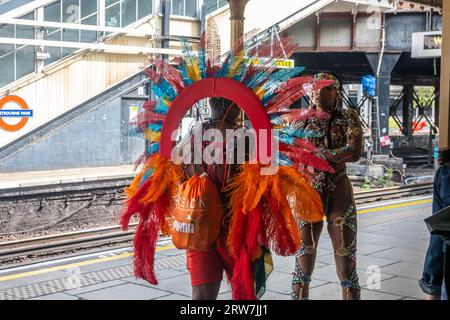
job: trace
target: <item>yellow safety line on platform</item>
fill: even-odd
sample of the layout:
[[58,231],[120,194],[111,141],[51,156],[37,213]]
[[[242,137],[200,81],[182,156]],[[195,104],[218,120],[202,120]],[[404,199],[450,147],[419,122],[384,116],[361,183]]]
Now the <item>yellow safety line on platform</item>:
[[[107,257],[93,259],[75,263],[46,268],[32,271],[9,275],[0,277],[0,282],[31,276],[33,276],[45,273],[63,270],[80,267],[93,264],[112,261],[129,257],[133,256],[133,253],[124,253],[118,255]],[[172,245],[168,246],[164,246],[156,248],[156,251],[162,251],[174,248],[176,248]]]
[[358,211],[358,214],[364,214],[368,213],[381,211],[403,207],[428,203],[432,203],[432,199],[425,199],[423,200],[419,200],[415,201],[407,202],[379,207],[372,208]]
[[[80,267],[93,264],[117,260],[133,256],[133,253],[124,253],[118,255],[107,257],[88,260],[76,263],[69,264],[58,266],[37,270],[15,274],[0,277],[0,282],[12,280],[25,277],[33,276],[50,272],[63,270]],[[398,208],[403,207],[428,203],[432,203],[432,199],[423,199],[425,200],[420,200],[378,207],[362,210],[358,211],[358,215],[363,214]],[[170,246],[165,246],[156,248],[157,252],[171,249],[176,248],[172,245],[168,245]]]

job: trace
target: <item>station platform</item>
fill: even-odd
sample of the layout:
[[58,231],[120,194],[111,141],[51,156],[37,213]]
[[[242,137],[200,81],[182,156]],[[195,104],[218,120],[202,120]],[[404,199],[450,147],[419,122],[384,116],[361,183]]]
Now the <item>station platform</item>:
[[135,176],[134,165],[124,165],[120,166],[91,167],[70,169],[64,169],[41,171],[20,172],[12,173],[0,173],[0,189],[9,189],[27,187],[34,187],[38,186],[71,183],[78,183],[98,181],[112,179],[127,179]]
[[[159,286],[153,286],[144,281],[135,279],[132,273],[132,248],[123,248],[81,256],[49,261],[23,266],[0,270],[0,300],[126,300],[130,299],[149,300],[157,299],[174,300],[191,300],[191,290],[189,276],[185,264],[185,253],[174,248],[170,242],[160,243],[157,250],[155,267],[160,282]],[[430,215],[432,198],[428,196],[372,204],[358,207],[358,244],[357,269],[359,274],[363,300],[406,300],[423,299],[424,295],[419,288],[417,283],[421,275],[425,253],[428,245],[429,234],[422,219]],[[335,269],[331,244],[325,227],[318,246],[318,256],[315,270],[311,284],[310,298],[314,300],[341,300],[341,290]],[[280,257],[273,255],[274,269],[267,282],[267,290],[262,299],[267,300],[289,299],[294,261],[294,257]],[[224,280],[220,289],[219,300],[231,300],[231,286]]]

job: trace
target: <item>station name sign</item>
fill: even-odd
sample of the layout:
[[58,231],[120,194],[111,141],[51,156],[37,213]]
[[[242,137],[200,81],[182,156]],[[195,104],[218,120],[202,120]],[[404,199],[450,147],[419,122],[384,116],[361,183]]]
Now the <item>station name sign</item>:
[[431,32],[425,32],[413,33],[412,38],[412,58],[437,58],[441,57],[442,53],[442,31],[433,31]]

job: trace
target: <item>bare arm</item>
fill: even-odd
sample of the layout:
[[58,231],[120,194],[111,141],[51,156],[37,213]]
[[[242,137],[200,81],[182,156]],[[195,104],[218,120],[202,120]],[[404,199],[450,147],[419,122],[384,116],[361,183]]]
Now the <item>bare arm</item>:
[[348,125],[346,129],[346,146],[336,149],[325,149],[325,155],[327,160],[333,163],[354,162],[358,161],[361,156],[363,145],[363,140],[362,125],[357,113],[353,110],[349,109],[343,113],[348,117]]

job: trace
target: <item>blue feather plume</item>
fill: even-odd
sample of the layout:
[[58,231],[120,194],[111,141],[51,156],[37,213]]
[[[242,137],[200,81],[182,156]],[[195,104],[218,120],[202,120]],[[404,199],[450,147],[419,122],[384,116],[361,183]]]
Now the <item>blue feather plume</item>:
[[207,66],[207,63],[206,58],[207,60],[206,53],[206,49],[204,48],[202,48],[199,55],[199,65],[201,76],[202,80],[203,79],[207,78],[206,70]]
[[158,152],[159,150],[159,142],[155,142],[155,143],[150,144],[148,148],[148,154],[151,155],[152,155]]
[[277,160],[279,166],[291,166],[294,162],[288,157],[284,154],[280,152],[277,152],[276,155],[278,159]]
[[263,85],[262,89],[267,91],[263,97],[262,96],[262,101],[264,105],[269,101],[276,95],[275,93],[281,84],[296,76],[302,72],[306,68],[302,67],[296,67],[294,68],[281,70],[271,74],[269,77],[267,82]]
[[149,129],[155,132],[160,132],[162,127],[162,124],[158,123],[150,123],[148,126]]
[[295,67],[293,68],[280,70],[271,74],[268,78],[268,80],[264,85],[262,88],[265,90],[269,89],[273,84],[276,84],[281,82],[285,82],[301,73],[306,68],[302,67]]
[[148,167],[146,171],[142,177],[141,180],[138,185],[138,189],[144,182],[148,180],[153,173],[154,172],[154,168],[150,166],[151,167]]
[[191,85],[194,82],[188,75],[185,62],[183,61],[179,66],[179,70],[182,77],[183,83],[187,86]]
[[159,84],[155,84],[152,86],[152,90],[155,95],[159,98],[161,99],[166,97],[171,101],[172,101],[176,98],[177,94],[173,87],[172,87],[168,81],[163,79]]
[[166,115],[169,109],[169,107],[162,101],[164,100],[160,100],[155,107],[154,111],[159,114]]
[[232,53],[230,53],[225,60],[221,66],[217,71],[214,76],[216,78],[226,77],[226,74],[227,76],[231,64],[232,56],[233,56]]

